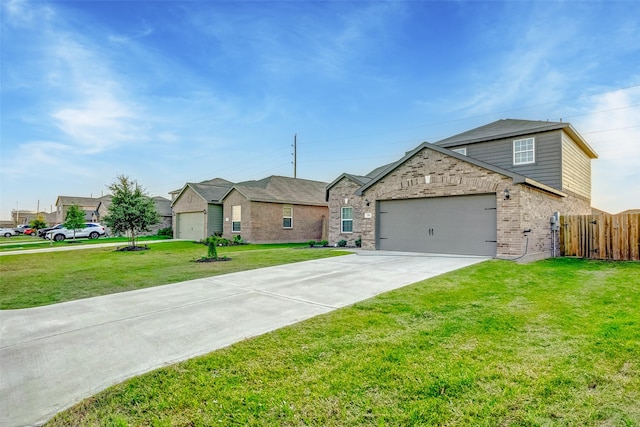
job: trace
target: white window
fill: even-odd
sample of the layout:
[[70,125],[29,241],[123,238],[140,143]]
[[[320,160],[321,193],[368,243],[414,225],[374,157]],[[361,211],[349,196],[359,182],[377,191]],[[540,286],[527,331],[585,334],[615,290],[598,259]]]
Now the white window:
[[349,207],[341,207],[341,233],[353,233],[353,208]]
[[293,228],[293,207],[291,206],[284,206],[283,209],[283,228]]
[[514,165],[530,164],[535,162],[535,142],[534,138],[525,138],[527,139],[513,140],[513,161]]
[[464,148],[455,148],[450,151],[452,151],[466,156],[467,155],[467,151],[466,147]]
[[232,232],[240,232],[241,230],[241,206],[239,205],[235,205],[237,206],[232,206]]

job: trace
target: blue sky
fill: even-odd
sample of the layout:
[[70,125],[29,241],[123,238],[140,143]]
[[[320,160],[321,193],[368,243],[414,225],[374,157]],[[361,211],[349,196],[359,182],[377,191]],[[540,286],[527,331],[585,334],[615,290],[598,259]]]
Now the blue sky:
[[164,195],[186,183],[221,177],[235,182],[275,175],[293,176],[292,144],[295,133],[298,141],[297,177],[330,182],[343,172],[362,174],[396,159],[425,140],[432,142],[504,118],[570,121],[601,157],[593,162],[593,206],[612,212],[640,206],[640,1],[540,2],[374,1],[26,1],[2,0],[1,9],[0,219],[9,219],[11,209],[50,209],[58,195],[100,196],[119,173],[140,181],[150,195]]

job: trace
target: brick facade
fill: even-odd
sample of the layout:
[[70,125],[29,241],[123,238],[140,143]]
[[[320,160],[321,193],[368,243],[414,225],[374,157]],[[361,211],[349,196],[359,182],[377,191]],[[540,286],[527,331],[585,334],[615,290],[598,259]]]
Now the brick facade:
[[[306,242],[310,240],[318,241],[326,238],[325,233],[329,212],[327,206],[317,206],[249,201],[238,190],[233,190],[226,196],[223,211],[224,222],[223,227],[223,237],[233,239],[235,235],[241,235],[243,240],[255,243],[285,243]],[[241,206],[241,232],[232,232],[232,206]],[[284,206],[291,206],[293,210],[292,228],[283,228],[283,210]]]
[[181,195],[179,199],[175,201],[172,207],[174,214],[179,213],[194,212],[199,211],[201,212],[207,209],[207,202],[197,193],[190,187],[187,187]]
[[[573,194],[563,197],[522,184],[515,184],[512,178],[428,148],[423,148],[369,188],[360,196],[353,194],[361,186],[345,177],[329,189],[329,210],[330,214],[329,237],[330,245],[344,239],[351,244],[361,235],[363,249],[376,249],[376,201],[478,194],[494,194],[496,198],[497,232],[497,257],[517,258],[526,253],[526,258],[532,259],[550,257],[552,236],[549,218],[556,210],[564,214],[590,213],[590,200]],[[340,233],[340,209],[343,205],[353,207],[354,218],[353,233],[346,234]],[[509,190],[509,199],[504,198],[504,189]]]
[[[345,240],[349,246],[355,246],[355,241],[361,237],[363,232],[363,221],[366,207],[368,212],[369,208],[365,206],[365,198],[353,194],[361,185],[345,177],[343,178],[330,189],[329,206],[329,244],[334,245],[341,240]],[[349,233],[341,233],[341,207],[353,207],[353,232]]]

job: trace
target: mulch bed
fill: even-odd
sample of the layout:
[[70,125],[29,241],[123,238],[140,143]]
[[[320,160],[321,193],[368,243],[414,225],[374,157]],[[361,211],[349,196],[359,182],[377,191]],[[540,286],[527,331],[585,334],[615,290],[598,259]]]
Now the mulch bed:
[[132,246],[118,247],[117,246],[116,251],[120,251],[124,252],[129,251],[140,251],[147,250],[151,249],[146,245],[142,246],[139,246],[135,245],[137,246]]
[[232,260],[232,258],[226,257],[210,258],[202,257],[204,258],[196,259],[195,262],[207,263],[212,262],[219,262],[228,261]]

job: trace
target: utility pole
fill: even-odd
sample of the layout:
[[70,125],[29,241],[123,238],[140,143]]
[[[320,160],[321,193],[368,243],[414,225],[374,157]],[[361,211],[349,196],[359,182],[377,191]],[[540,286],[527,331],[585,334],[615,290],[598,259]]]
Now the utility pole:
[[294,180],[297,176],[297,172],[296,170],[297,164],[296,166],[297,158],[297,134],[294,134],[293,153],[293,174]]

